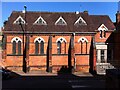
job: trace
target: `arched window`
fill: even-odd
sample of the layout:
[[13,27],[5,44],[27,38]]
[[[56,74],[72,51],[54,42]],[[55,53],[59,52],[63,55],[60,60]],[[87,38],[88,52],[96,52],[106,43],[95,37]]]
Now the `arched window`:
[[18,54],[21,54],[21,41],[18,41]]
[[80,53],[83,54],[87,54],[87,45],[88,41],[85,37],[81,37],[78,41],[79,44],[80,42]]
[[100,33],[100,38],[105,38],[106,36],[106,32],[108,29],[103,23],[98,29],[98,30]]
[[17,42],[13,41],[13,43],[12,47],[13,45],[12,49],[12,53],[15,54],[16,54],[16,43]]
[[62,37],[61,37],[59,38],[58,38],[56,42],[57,42],[57,53],[60,54],[66,54],[66,39]]
[[59,40],[57,43],[57,53],[60,54],[61,54],[61,42]]
[[35,46],[35,54],[44,54],[44,39],[40,37],[39,37],[34,40]]
[[37,40],[35,43],[35,54],[38,54],[39,52],[39,44]]
[[44,43],[45,42],[41,41],[40,48],[40,53],[43,54],[44,54]]
[[11,41],[12,45],[12,54],[16,55],[14,54],[16,54],[20,55],[21,53],[21,44],[22,40],[18,37],[14,37]]

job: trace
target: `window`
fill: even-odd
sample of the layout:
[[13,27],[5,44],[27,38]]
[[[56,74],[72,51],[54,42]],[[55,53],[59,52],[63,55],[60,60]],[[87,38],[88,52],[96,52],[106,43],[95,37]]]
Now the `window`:
[[40,50],[42,55],[43,53],[44,55],[44,43],[45,42],[41,41]]
[[55,23],[55,25],[67,25],[66,21],[60,16],[59,18]]
[[13,54],[16,54],[16,43],[17,42],[13,41],[13,47],[12,48]]
[[44,39],[40,37],[39,37],[34,40],[35,46],[35,54],[44,54]]
[[81,17],[77,18],[79,19],[73,24],[76,25],[87,25],[87,24],[83,18]]
[[104,38],[106,38],[106,31],[104,29]]
[[106,38],[106,32],[108,29],[103,23],[98,29],[100,33],[100,38]]
[[102,34],[102,30],[100,30],[100,37],[101,39],[103,35]]
[[21,41],[18,41],[18,54],[21,54]]
[[26,24],[25,23],[25,20],[20,16],[12,23],[15,24],[20,24],[19,22],[21,21],[21,24]]
[[59,38],[58,38],[56,42],[57,42],[57,54],[66,54],[66,42],[65,38],[61,37]]
[[12,54],[16,55],[14,54],[16,54],[20,55],[21,53],[21,44],[22,40],[18,37],[14,37],[11,41],[12,45]]
[[104,50],[101,50],[101,63],[105,63],[105,54]]
[[80,53],[83,54],[87,54],[87,45],[88,41],[85,37],[81,37],[78,41],[79,44],[80,42]]
[[40,16],[34,23],[34,24],[39,25],[47,25],[46,21]]
[[60,54],[61,54],[61,42],[59,40],[57,43],[57,53]]
[[37,40],[35,43],[35,54],[38,54],[39,52],[39,44]]

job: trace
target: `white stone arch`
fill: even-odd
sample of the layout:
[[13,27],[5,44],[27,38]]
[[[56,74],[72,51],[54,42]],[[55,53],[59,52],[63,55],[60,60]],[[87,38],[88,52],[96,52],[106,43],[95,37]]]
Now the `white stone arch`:
[[25,24],[25,20],[20,16],[12,23],[15,24],[19,24],[19,19],[21,19],[21,23],[24,24]]
[[[66,21],[64,20],[62,16],[61,15],[55,23],[55,25],[67,25]],[[58,23],[61,19],[64,24],[58,24]]]
[[78,40],[79,43],[81,40],[82,43],[87,42],[89,41],[84,37],[82,37],[79,39]]
[[41,41],[45,42],[43,38],[39,37],[37,37],[36,39],[35,37],[34,44],[37,40],[39,44],[40,42],[41,44]]
[[101,24],[101,25],[98,29],[99,32],[100,30],[103,31],[107,31],[109,29],[103,24]]
[[67,42],[65,38],[61,37],[60,37],[56,40],[56,44],[59,40],[61,43],[65,41],[66,42]]
[[[32,24],[38,24],[43,25],[47,25],[47,23],[41,16]],[[43,23],[37,23],[41,18],[42,22]]]
[[14,37],[11,41],[12,44],[14,40],[17,44],[19,41],[22,42],[22,39],[18,37]]

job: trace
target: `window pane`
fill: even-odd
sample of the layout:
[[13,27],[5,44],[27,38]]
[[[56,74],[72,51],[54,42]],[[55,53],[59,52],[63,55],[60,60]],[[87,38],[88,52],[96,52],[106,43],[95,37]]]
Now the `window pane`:
[[16,54],[16,43],[17,42],[13,41],[13,47],[12,48],[13,54]]
[[57,53],[60,54],[61,52],[61,44],[59,40],[57,43]]
[[45,42],[41,41],[40,50],[41,54],[44,54],[44,43]]
[[18,54],[21,54],[21,41],[19,41],[18,44]]
[[104,37],[106,37],[106,31],[104,31]]
[[104,50],[101,50],[101,63],[104,63],[105,62],[105,58],[104,60],[105,57],[104,54]]
[[100,36],[102,39],[102,30],[100,30]]
[[37,40],[35,43],[35,54],[38,54],[39,52],[39,44]]

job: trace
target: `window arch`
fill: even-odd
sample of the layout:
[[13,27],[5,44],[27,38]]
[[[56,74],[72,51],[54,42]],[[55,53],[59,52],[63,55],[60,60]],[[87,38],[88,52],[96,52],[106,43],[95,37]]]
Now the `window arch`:
[[79,44],[80,42],[80,53],[83,54],[87,54],[87,47],[88,41],[85,37],[81,37],[78,41]]
[[14,37],[11,41],[12,45],[12,54],[16,55],[14,54],[16,54],[20,55],[21,53],[21,44],[22,40],[18,37]]
[[43,38],[39,37],[38,37],[34,40],[35,46],[35,54],[44,54],[44,42],[45,42]]
[[109,29],[103,24],[98,28],[98,30],[100,33],[100,38],[103,38],[104,37],[105,39],[106,35],[106,31]]
[[61,37],[56,40],[57,46],[57,53],[60,54],[66,54],[66,42],[67,42],[65,38]]

